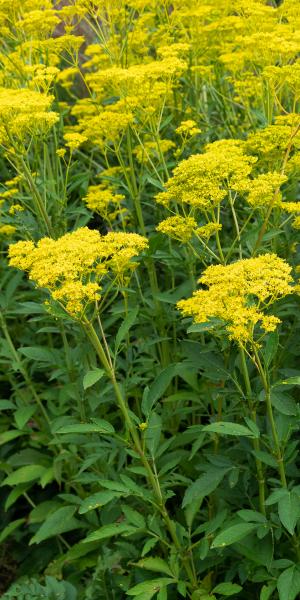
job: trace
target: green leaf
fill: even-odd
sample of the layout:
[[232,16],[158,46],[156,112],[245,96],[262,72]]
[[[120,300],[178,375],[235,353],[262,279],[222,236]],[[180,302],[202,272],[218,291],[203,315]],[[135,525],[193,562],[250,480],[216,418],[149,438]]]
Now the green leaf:
[[146,581],[138,584],[129,590],[127,591],[127,595],[136,596],[140,594],[148,594],[147,598],[151,599],[155,594],[168,585],[174,583],[174,579],[166,578],[155,579],[150,581]]
[[275,383],[272,387],[275,387],[283,385],[300,385],[300,376],[294,376],[296,377],[291,377],[285,380],[282,380]]
[[162,397],[164,393],[167,389],[172,379],[177,374],[178,364],[172,364],[167,367],[157,376],[152,384],[149,389],[147,394],[143,398],[141,407],[144,415],[148,416],[152,409],[155,403]]
[[218,486],[222,480],[229,469],[227,468],[217,469],[212,467],[208,472],[202,475],[194,482],[188,487],[185,493],[182,504],[183,509],[187,505],[191,503],[195,502],[196,499],[203,498],[213,492]]
[[287,491],[286,495],[281,498],[278,503],[278,510],[280,521],[289,532],[289,533],[293,535],[295,527],[300,516],[300,498],[295,492],[291,491],[291,492]]
[[9,475],[5,478],[1,485],[8,485],[12,486],[25,483],[39,479],[40,479],[46,470],[45,466],[37,465],[27,465],[18,469]]
[[187,333],[202,333],[211,330],[215,328],[215,323],[213,322],[208,322],[204,323],[199,323],[193,324],[187,329]]
[[218,534],[211,545],[211,548],[225,547],[234,543],[242,539],[248,535],[257,528],[257,524],[245,523],[235,525],[231,526]]
[[285,498],[287,496],[288,492],[289,491],[285,488],[279,488],[271,492],[271,493],[267,499],[266,498],[265,504],[268,506],[275,504],[279,502],[281,498]]
[[86,373],[83,379],[83,386],[84,390],[85,390],[92,386],[102,378],[104,374],[104,370],[100,369],[97,368]]
[[238,593],[243,589],[240,585],[228,582],[223,582],[225,583],[218,584],[211,592],[221,594],[225,596],[230,596]]
[[154,537],[147,540],[143,548],[142,553],[141,552],[142,557],[146,555],[149,551],[153,549],[153,547],[158,543],[159,539]]
[[272,405],[276,408],[276,410],[282,414],[290,416],[296,416],[298,413],[297,405],[294,399],[289,396],[278,391],[272,391],[271,396]]
[[279,595],[279,600],[294,600],[297,598],[300,591],[300,569],[295,565],[282,572],[278,579],[277,583],[277,587]]
[[115,346],[115,350],[117,351],[121,343],[125,338],[136,319],[138,314],[138,308],[135,308],[129,313],[122,323],[116,335]]
[[206,431],[216,433],[221,435],[244,436],[255,438],[258,436],[254,432],[245,426],[229,422],[223,422],[219,421],[219,422],[212,423],[203,427],[201,431]]
[[36,346],[38,347],[25,347],[19,348],[19,352],[28,358],[35,361],[40,362],[48,362],[52,363],[54,358],[54,356],[52,352],[46,347],[40,347]]
[[277,462],[275,458],[270,454],[264,451],[260,450],[251,450],[252,454],[262,462],[274,468],[278,467],[277,466]]
[[263,353],[266,365],[269,366],[277,352],[279,341],[279,336],[277,331],[268,334],[266,341],[265,347],[263,351]]
[[111,524],[105,525],[99,529],[93,532],[89,535],[83,540],[84,543],[106,539],[112,537],[116,535],[125,534],[129,535],[135,533],[138,529],[125,523],[113,523]]
[[140,567],[140,568],[152,571],[159,572],[163,573],[167,575],[173,576],[173,574],[168,564],[162,559],[158,557],[157,558],[147,557],[149,558],[142,559],[136,563],[135,562],[136,566]]
[[12,521],[1,531],[0,538],[0,543],[1,543],[8,537],[22,524],[27,520],[25,518],[21,518],[14,521]]
[[9,430],[11,431],[7,431],[0,433],[0,445],[2,445],[13,440],[14,439],[23,435],[24,435],[24,432],[16,430]]
[[263,586],[260,593],[260,597],[259,600],[269,600],[273,592],[276,587],[276,585],[275,583],[271,583],[267,585],[265,585]]
[[160,415],[155,413],[151,415],[148,424],[145,434],[145,440],[146,446],[151,456],[155,457],[156,452],[159,446],[161,435],[162,423]]
[[122,493],[114,491],[107,490],[99,492],[88,497],[88,498],[84,499],[79,509],[79,514],[84,514],[90,511],[95,509],[100,508],[108,503],[115,498],[122,496]]
[[76,423],[68,425],[56,431],[57,434],[74,434],[95,433],[110,434],[114,433],[114,429],[112,425],[108,422],[104,420],[97,419],[97,424],[87,423]]
[[2,399],[1,401],[0,399],[0,410],[11,410],[15,408],[15,404],[11,401],[10,400],[6,400]]
[[139,512],[131,508],[130,506],[122,505],[121,507],[124,514],[126,518],[126,521],[131,525],[133,525],[139,528],[146,528],[146,522],[142,514]]
[[101,479],[101,487],[107,488],[107,489],[122,493],[123,494],[129,494],[130,491],[127,486],[122,483],[118,481]]
[[250,521],[261,523],[265,523],[266,521],[266,517],[260,513],[256,511],[252,510],[244,509],[237,512],[237,515],[245,521],[248,522],[252,522]]
[[66,506],[58,509],[54,512],[49,515],[33,537],[30,540],[29,544],[39,543],[47,539],[74,529],[78,529],[81,525],[79,521],[73,517],[77,507],[71,506]]
[[20,429],[22,429],[33,415],[36,411],[37,407],[32,405],[30,406],[22,407],[17,410],[14,414],[14,418],[17,426]]

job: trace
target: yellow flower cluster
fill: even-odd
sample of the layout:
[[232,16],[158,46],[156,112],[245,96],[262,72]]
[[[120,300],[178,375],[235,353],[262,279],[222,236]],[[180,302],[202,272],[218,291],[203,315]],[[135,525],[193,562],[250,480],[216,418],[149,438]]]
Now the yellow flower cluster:
[[27,136],[37,135],[43,133],[47,133],[50,128],[59,120],[58,114],[49,110],[53,101],[53,97],[36,91],[25,89],[14,89],[0,88],[0,142],[6,146],[10,146],[13,140],[24,141]]
[[192,137],[200,133],[201,133],[201,129],[197,126],[197,124],[194,120],[190,119],[183,121],[179,124],[181,125],[177,127],[176,132],[177,134],[182,136],[183,137]]
[[79,120],[78,128],[83,135],[93,143],[101,148],[108,146],[111,144],[119,146],[122,136],[126,131],[128,127],[133,121],[133,114],[128,111],[107,109],[91,117],[89,113]]
[[87,80],[92,90],[99,94],[105,93],[105,95],[116,94],[121,98],[134,97],[149,101],[153,101],[156,96],[159,97],[161,93],[165,94],[166,89],[165,86],[159,86],[160,82],[168,83],[185,69],[186,65],[183,61],[175,56],[171,56],[162,60],[158,60],[143,64],[133,65],[126,69],[115,66],[105,70],[100,70],[87,76]]
[[210,222],[205,225],[201,226],[197,228],[196,233],[199,237],[207,240],[213,235],[218,232],[222,230],[222,224],[211,222]]
[[119,204],[126,198],[121,194],[116,194],[113,189],[108,188],[105,184],[100,184],[98,185],[93,185],[88,187],[87,195],[83,199],[89,209],[95,212],[110,223],[120,214],[122,210]]
[[71,152],[72,152],[77,149],[86,141],[87,141],[87,137],[86,137],[81,134],[77,132],[69,132],[64,134],[65,145],[69,148]]
[[16,231],[16,228],[13,226],[9,224],[0,224],[0,235],[9,237],[13,235]]
[[198,283],[208,288],[196,291],[190,299],[180,301],[177,306],[185,316],[193,316],[196,323],[204,323],[214,318],[224,321],[230,338],[241,344],[253,341],[255,325],[259,324],[265,332],[273,331],[280,320],[272,315],[267,315],[263,312],[278,299],[292,292],[292,285],[291,268],[285,261],[274,254],[265,254],[254,258],[244,259],[226,266],[218,265],[208,267],[200,278]]
[[89,304],[94,302],[99,295],[100,289],[100,283],[103,277],[110,274],[113,279],[118,279],[122,282],[125,272],[134,269],[136,265],[131,259],[147,247],[147,240],[138,234],[117,232],[101,236],[99,232],[84,227],[67,234],[56,240],[49,238],[42,238],[36,245],[30,241],[21,241],[9,247],[10,265],[29,272],[29,277],[40,287],[48,289],[54,299],[60,301],[68,312],[74,316],[79,316]]
[[254,208],[258,208],[268,207],[273,202],[275,206],[281,206],[281,195],[279,191],[281,185],[287,181],[287,177],[277,172],[268,172],[259,175],[249,183],[247,200],[250,206]]
[[244,150],[244,142],[237,140],[222,140],[206,145],[206,151],[202,154],[194,155],[183,161],[175,168],[173,176],[167,183],[165,192],[159,193],[156,197],[156,201],[166,206],[173,202],[185,204],[204,211],[214,208],[227,196],[229,190],[237,190],[244,189],[253,165],[256,161],[255,157],[247,156]]
[[171,149],[175,147],[175,143],[171,140],[166,139],[162,139],[157,142],[153,141],[145,141],[143,145],[139,145],[135,147],[133,152],[137,159],[140,164],[144,164],[148,162],[152,159],[160,159],[162,154],[166,153]]
[[156,227],[157,231],[158,231],[167,235],[172,238],[182,242],[186,242],[191,239],[197,226],[197,223],[193,217],[183,217],[178,215],[176,216],[170,217],[159,223],[160,224]]

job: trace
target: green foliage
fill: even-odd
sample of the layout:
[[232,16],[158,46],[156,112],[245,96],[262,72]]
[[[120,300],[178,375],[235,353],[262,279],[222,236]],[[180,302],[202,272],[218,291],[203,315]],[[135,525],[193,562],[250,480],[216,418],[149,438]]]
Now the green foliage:
[[[297,0],[274,2],[267,0],[126,0],[56,2],[49,0],[0,1],[0,74],[0,232],[1,254],[0,295],[0,515],[0,593],[3,600],[181,600],[222,600],[230,596],[244,600],[296,600],[300,597],[299,342],[300,323],[298,274],[300,261],[299,156],[299,42],[300,12]],[[77,246],[55,258],[55,244],[65,235],[87,227],[107,241],[102,257],[93,262],[96,243],[86,245],[76,264]],[[243,259],[272,261],[271,254],[291,271],[291,282],[275,271],[262,281],[262,263],[252,272],[244,261],[238,278],[227,270]],[[146,240],[139,253],[113,247],[104,236],[137,234]],[[199,289],[198,323],[178,311],[177,303],[190,297]],[[22,265],[8,258],[10,242],[27,243]],[[44,246],[54,241],[40,264],[31,261],[33,245]],[[218,273],[212,315],[209,295],[211,273]],[[77,299],[80,289],[99,282],[98,292]],[[77,146],[68,146],[68,135],[82,136]],[[60,294],[63,283],[72,286],[66,297]],[[24,92],[35,95],[36,101],[25,101]],[[232,311],[228,321],[223,316],[228,304]],[[32,267],[45,267],[35,278]],[[255,320],[244,323],[245,312]],[[49,102],[46,112],[39,103]]]

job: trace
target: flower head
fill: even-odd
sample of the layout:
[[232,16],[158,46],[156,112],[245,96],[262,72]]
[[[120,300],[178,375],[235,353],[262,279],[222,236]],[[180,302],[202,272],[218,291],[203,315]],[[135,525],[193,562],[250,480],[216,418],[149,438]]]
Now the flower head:
[[285,261],[274,254],[267,254],[253,258],[241,260],[226,266],[218,265],[208,267],[204,272],[198,282],[207,288],[196,291],[191,298],[179,302],[178,307],[185,316],[192,315],[196,323],[203,323],[213,318],[219,319],[225,323],[230,338],[242,344],[252,341],[255,324],[259,323],[264,331],[273,331],[280,320],[273,315],[267,315],[263,312],[278,299],[292,292],[291,281],[292,283],[291,268]]
[[147,247],[147,240],[138,234],[117,232],[101,236],[99,232],[83,227],[56,240],[49,238],[44,238],[35,244],[29,241],[21,241],[9,247],[10,265],[28,271],[29,277],[40,287],[47,288],[54,299],[60,300],[70,314],[75,316],[82,311],[99,296],[100,289],[100,282],[104,276],[110,273],[113,279],[119,279],[122,283],[122,278],[125,272],[130,272],[135,266],[131,259]]

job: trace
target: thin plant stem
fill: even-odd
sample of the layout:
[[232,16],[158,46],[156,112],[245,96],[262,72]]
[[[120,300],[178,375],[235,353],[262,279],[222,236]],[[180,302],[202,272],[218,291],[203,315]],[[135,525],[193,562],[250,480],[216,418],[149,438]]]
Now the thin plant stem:
[[196,589],[197,583],[189,557],[185,553],[178,538],[175,524],[169,516],[160,486],[159,481],[152,468],[144,452],[139,435],[133,422],[132,421],[128,407],[122,391],[116,377],[115,371],[110,360],[108,359],[101,343],[92,323],[85,317],[82,322],[84,328],[87,335],[97,354],[99,359],[107,374],[113,386],[118,405],[129,432],[135,449],[145,470],[148,481],[152,488],[157,503],[157,507],[162,517],[169,532],[171,538],[177,550],[181,557],[183,565],[189,578],[192,589]]
[[[253,405],[251,384],[245,356],[244,348],[241,345],[239,348],[240,354],[241,364],[245,385],[248,404],[251,418],[256,425],[256,413],[255,409]],[[266,514],[265,503],[265,484],[263,468],[261,461],[255,456],[256,469],[257,473],[257,477],[259,489],[259,502],[260,512],[264,515]],[[260,444],[258,439],[254,438],[252,441],[253,447],[256,453],[260,451]]]

